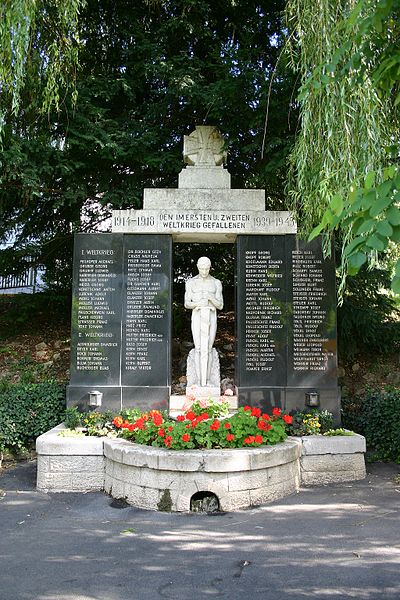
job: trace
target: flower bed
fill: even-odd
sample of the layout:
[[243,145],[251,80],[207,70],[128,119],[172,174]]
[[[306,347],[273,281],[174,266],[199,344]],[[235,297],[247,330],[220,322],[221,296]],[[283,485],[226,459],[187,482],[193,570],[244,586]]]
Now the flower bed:
[[[77,418],[73,411],[69,412],[70,425],[75,417],[75,426],[84,424],[84,431],[58,427],[37,439],[38,464],[38,488],[47,491],[87,491],[104,489],[115,498],[122,498],[134,506],[148,509],[182,511],[195,510],[196,503],[206,503],[214,509],[228,511],[255,506],[283,497],[299,489],[300,481],[306,484],[321,484],[340,481],[349,481],[365,477],[364,453],[366,440],[360,435],[333,435],[341,431],[327,431],[328,435],[313,435],[286,439],[285,426],[292,426],[292,418],[275,408],[271,416],[254,407],[243,407],[233,416],[220,419],[203,412],[203,407],[194,405],[175,422],[157,411],[142,413],[132,410],[116,417],[93,413]],[[305,424],[310,426],[308,413]]]

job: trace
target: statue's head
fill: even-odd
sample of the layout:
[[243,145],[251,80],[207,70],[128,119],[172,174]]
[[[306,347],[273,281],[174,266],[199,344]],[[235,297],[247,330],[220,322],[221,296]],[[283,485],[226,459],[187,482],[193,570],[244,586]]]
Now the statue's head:
[[200,277],[206,278],[209,274],[211,263],[210,259],[207,257],[201,257],[197,262],[197,266],[199,273]]

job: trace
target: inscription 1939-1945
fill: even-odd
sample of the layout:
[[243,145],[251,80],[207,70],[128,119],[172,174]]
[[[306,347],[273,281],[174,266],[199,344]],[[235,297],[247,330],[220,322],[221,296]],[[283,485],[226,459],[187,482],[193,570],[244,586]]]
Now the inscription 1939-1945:
[[282,387],[336,387],[336,314],[334,265],[333,260],[324,258],[319,240],[310,244],[289,236],[243,236],[238,239],[238,279],[237,294],[238,316],[238,375],[241,386],[269,388]]

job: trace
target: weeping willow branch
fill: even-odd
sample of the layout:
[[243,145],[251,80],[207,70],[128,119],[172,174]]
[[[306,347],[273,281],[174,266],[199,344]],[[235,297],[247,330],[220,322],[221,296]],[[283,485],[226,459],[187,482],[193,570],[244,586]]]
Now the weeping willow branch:
[[78,14],[84,4],[84,0],[2,0],[0,7],[0,138],[9,119],[18,115],[22,107],[22,98],[24,87],[31,86],[30,94],[40,98],[39,107],[42,113],[54,108],[59,111],[63,94],[70,92],[76,99],[75,74],[78,64],[79,38],[77,32]]
[[[319,223],[327,207],[335,194],[344,192],[353,184],[361,184],[368,170],[374,170],[379,176],[385,163],[388,138],[384,106],[366,69],[362,78],[354,76],[354,72],[343,67],[360,50],[351,43],[351,35],[345,40],[343,24],[354,5],[354,0],[288,0],[286,14],[289,29],[291,33],[290,58],[293,69],[300,74],[302,84],[299,96],[301,127],[290,158],[288,193],[292,210],[298,215],[303,233],[309,233],[312,228]],[[367,60],[361,53],[359,61]]]

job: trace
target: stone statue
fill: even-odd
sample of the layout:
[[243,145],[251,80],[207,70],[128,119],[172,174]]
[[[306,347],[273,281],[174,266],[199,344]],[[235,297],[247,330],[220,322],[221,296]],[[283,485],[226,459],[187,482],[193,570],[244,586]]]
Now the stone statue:
[[[184,306],[192,311],[191,327],[195,349],[190,352],[194,354],[195,374],[188,374],[188,383],[204,387],[212,385],[219,386],[219,363],[215,365],[218,360],[217,352],[213,348],[217,327],[217,310],[223,309],[222,285],[220,281],[209,274],[211,265],[210,259],[202,256],[197,263],[199,274],[186,282]],[[218,383],[212,375],[213,367],[218,368]],[[188,365],[189,370],[189,354]]]

